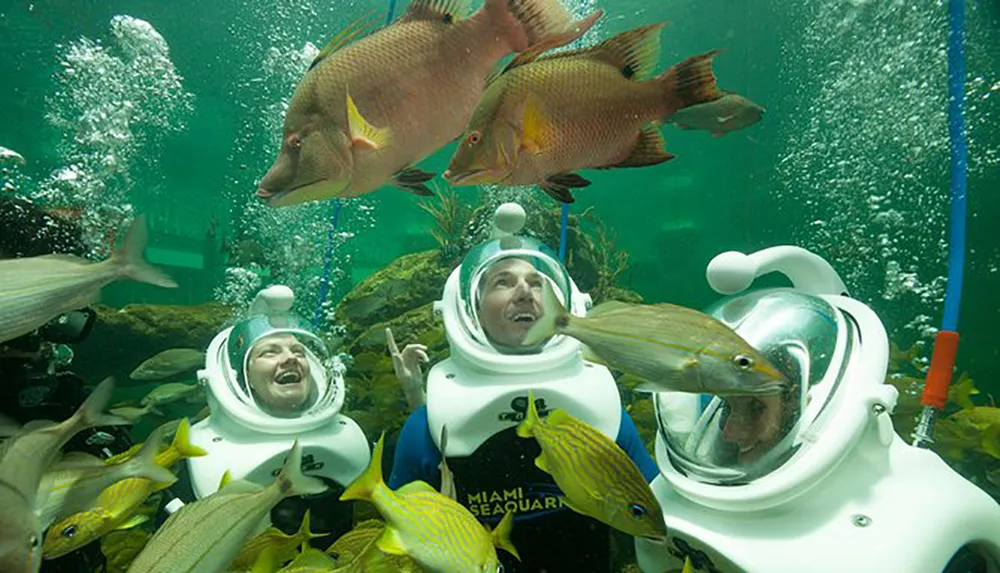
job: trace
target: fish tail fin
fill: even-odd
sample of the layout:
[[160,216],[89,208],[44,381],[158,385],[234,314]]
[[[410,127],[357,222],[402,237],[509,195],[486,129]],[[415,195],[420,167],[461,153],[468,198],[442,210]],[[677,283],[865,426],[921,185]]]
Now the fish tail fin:
[[533,392],[529,389],[528,400],[528,408],[524,419],[517,427],[516,432],[519,437],[529,438],[534,436],[534,426],[539,423],[540,419],[536,408],[533,396]]
[[520,561],[521,559],[516,549],[510,540],[510,536],[513,526],[513,512],[508,511],[495,529],[491,533],[492,540],[495,546],[504,550],[511,554]]
[[371,460],[365,471],[349,485],[340,497],[340,501],[355,500],[353,499],[370,500],[377,489],[385,485],[382,472],[382,455],[384,444],[384,432],[383,432],[372,453]]
[[178,426],[170,447],[179,459],[184,459],[204,456],[208,454],[205,450],[190,443],[190,424],[187,418],[182,418]]
[[569,319],[569,314],[551,285],[548,281],[543,281],[543,289],[541,305],[542,311],[535,324],[528,330],[521,345],[531,346],[556,334],[559,328],[567,326]]
[[572,24],[571,14],[559,0],[486,0],[482,10],[498,30],[501,37],[505,38],[512,52],[521,52],[538,42],[550,36],[564,33],[570,29]]
[[657,78],[664,88],[664,111],[662,118],[665,123],[677,110],[687,107],[713,101],[720,98],[723,94],[719,89],[712,69],[714,58],[720,50],[714,50],[709,52],[691,57],[673,66]]
[[272,573],[277,570],[275,551],[274,547],[268,546],[261,551],[254,563],[250,573]]
[[1000,423],[993,423],[983,433],[981,440],[981,447],[986,453],[995,458],[1000,459],[1000,444],[998,444],[998,438],[1000,438]]
[[134,280],[168,288],[173,288],[178,286],[175,282],[163,273],[143,260],[143,253],[145,249],[148,237],[148,233],[145,222],[145,215],[139,215],[129,228],[122,244],[113,254],[111,260],[114,264],[122,266],[124,275]]
[[158,464],[157,457],[166,429],[162,426],[149,435],[136,455],[129,463],[133,465],[134,476],[148,479],[160,484],[172,484],[178,479],[171,471]]
[[109,377],[100,383],[85,400],[71,419],[71,423],[75,425],[80,430],[100,426],[127,425],[133,423],[122,417],[103,413],[110,401],[115,389],[113,378]]
[[276,480],[277,486],[282,493],[283,497],[288,497],[321,493],[327,490],[327,486],[320,480],[316,478],[305,476],[301,471],[302,459],[302,447],[296,439]]

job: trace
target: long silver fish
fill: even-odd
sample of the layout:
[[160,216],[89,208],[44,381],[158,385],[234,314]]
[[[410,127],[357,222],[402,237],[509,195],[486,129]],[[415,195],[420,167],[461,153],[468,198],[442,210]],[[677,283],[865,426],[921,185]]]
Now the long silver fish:
[[542,297],[542,314],[526,334],[522,345],[531,346],[555,334],[563,334],[577,339],[586,345],[594,360],[644,380],[636,389],[642,391],[675,391],[721,395],[763,395],[779,393],[790,386],[787,379],[746,341],[730,328],[713,317],[692,309],[669,304],[645,305],[611,301],[594,308],[584,317],[572,315],[563,306],[549,283],[544,282]]
[[128,569],[128,573],[216,573],[224,571],[238,554],[251,534],[255,532],[262,520],[278,502],[287,497],[320,493],[327,489],[322,481],[301,474],[302,453],[300,444],[296,440],[276,480],[266,488],[244,481],[234,481],[212,495],[183,507],[168,518]]
[[143,362],[133,370],[129,377],[133,380],[140,381],[151,381],[160,380],[199,368],[205,364],[205,352],[189,348],[173,348],[161,352]]
[[22,435],[14,439],[0,465],[0,549],[0,571],[15,573],[33,573],[39,571],[43,533],[35,512],[35,501],[42,476],[59,454],[60,448],[81,430],[96,426],[126,424],[126,420],[102,414],[114,390],[114,382],[109,378],[100,384],[71,417],[63,422],[45,427]]
[[142,260],[147,238],[144,216],[139,216],[128,230],[122,246],[106,261],[94,264],[75,256],[59,254],[0,261],[0,343],[11,340],[35,330],[60,314],[97,302],[102,287],[119,279],[126,278],[165,287],[177,287],[172,280]]
[[53,522],[88,508],[94,503],[105,489],[127,478],[144,478],[163,483],[173,483],[177,479],[170,471],[157,463],[157,456],[166,428],[160,427],[149,436],[134,457],[117,464],[107,465],[100,459],[85,455],[59,462],[43,475],[36,499],[36,512],[43,527],[47,527]]

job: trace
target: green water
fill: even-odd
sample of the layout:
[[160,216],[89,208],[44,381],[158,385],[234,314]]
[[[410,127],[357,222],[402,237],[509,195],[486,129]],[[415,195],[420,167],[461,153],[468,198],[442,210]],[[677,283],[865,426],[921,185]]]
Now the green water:
[[[746,95],[769,110],[761,124],[716,140],[704,133],[665,128],[668,150],[678,158],[659,167],[586,173],[594,185],[576,193],[575,214],[592,206],[631,258],[622,282],[649,300],[703,307],[717,298],[704,281],[705,264],[724,250],[750,251],[777,244],[798,244],[829,258],[857,297],[873,306],[900,345],[931,340],[942,310],[947,250],[948,149],[946,115],[945,8],[941,5],[832,0],[805,3],[715,2],[647,2],[627,1],[573,5],[578,16],[600,5],[608,14],[584,44],[641,24],[666,20],[660,69],[693,54],[720,47],[715,69],[721,87]],[[283,107],[311,54],[305,44],[321,45],[357,17],[384,4],[373,2],[258,2],[6,1],[0,9],[0,35],[3,39],[0,144],[25,156],[27,165],[3,170],[7,192],[38,198],[73,198],[89,208],[127,203],[151,217],[153,258],[167,264],[183,287],[174,291],[121,282],[105,289],[105,301],[114,306],[134,302],[193,304],[226,297],[220,245],[244,229],[284,264],[277,277],[304,290],[309,303],[315,301],[332,202],[276,211],[259,205],[252,192],[276,153]],[[999,390],[995,325],[1000,324],[1000,242],[993,227],[1000,210],[1000,130],[995,119],[1000,113],[1000,4],[970,0],[968,7],[969,244],[962,309],[959,368],[970,372],[983,388]],[[334,259],[337,295],[401,254],[433,248],[430,217],[416,207],[416,199],[391,187],[344,204]],[[142,42],[113,34],[111,21],[120,14],[148,22],[165,41],[164,58],[143,60]],[[88,177],[69,186],[53,184],[53,175],[75,163]],[[454,148],[450,145],[420,164],[424,169],[442,171]],[[537,190],[525,190],[548,208],[556,205]],[[459,195],[473,203],[480,193],[464,187]],[[205,237],[211,220],[217,224],[215,237]],[[119,118],[91,117],[96,109]],[[156,64],[129,69],[130,61]]]

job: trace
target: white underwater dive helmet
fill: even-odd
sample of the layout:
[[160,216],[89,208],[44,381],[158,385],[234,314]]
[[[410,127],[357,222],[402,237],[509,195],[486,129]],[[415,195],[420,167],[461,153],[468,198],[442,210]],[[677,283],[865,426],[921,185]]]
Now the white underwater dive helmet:
[[636,540],[640,568],[646,573],[677,571],[688,557],[695,571],[769,573],[884,573],[983,573],[1000,571],[1000,507],[988,495],[953,471],[934,452],[909,446],[894,431],[890,415],[896,403],[897,389],[885,383],[889,343],[882,323],[867,306],[847,296],[847,288],[827,261],[801,248],[784,246],[747,255],[730,251],[717,256],[708,266],[707,279],[716,292],[729,295],[743,291],[760,275],[776,271],[787,275],[794,287],[756,290],[723,299],[706,311],[738,333],[790,380],[789,389],[778,396],[728,397],[663,392],[652,395],[657,420],[656,459],[662,474],[652,484],[665,516],[669,541],[662,545]]
[[[210,455],[188,459],[193,491],[199,499],[216,491],[223,473],[228,470],[234,479],[244,479],[266,485],[272,481],[296,439],[302,447],[304,472],[346,485],[364,470],[370,458],[369,442],[355,422],[339,413],[344,401],[343,365],[328,353],[326,345],[303,319],[290,312],[295,297],[288,287],[276,285],[260,291],[251,306],[249,316],[219,333],[207,348],[205,368],[198,373],[200,382],[206,384],[210,416],[192,428],[191,442],[207,451]],[[258,342],[278,335],[294,337],[296,351],[304,355],[308,364],[306,397],[300,406],[281,411],[269,406],[252,386],[247,374],[252,350]]]
[[589,295],[580,292],[553,250],[534,238],[517,234],[525,224],[525,212],[517,203],[505,203],[495,211],[492,238],[472,249],[448,278],[441,299],[435,302],[434,311],[441,316],[450,346],[450,358],[433,366],[428,375],[428,420],[432,437],[439,443],[443,425],[448,427],[447,455],[463,456],[471,453],[494,434],[519,422],[525,414],[529,389],[533,390],[539,408],[559,407],[615,438],[621,421],[620,399],[613,378],[605,368],[585,363],[580,358],[580,343],[573,338],[557,335],[532,348],[506,348],[490,339],[480,324],[479,305],[485,278],[496,263],[512,258],[526,260],[551,285],[561,303],[573,314],[583,317],[592,303]]

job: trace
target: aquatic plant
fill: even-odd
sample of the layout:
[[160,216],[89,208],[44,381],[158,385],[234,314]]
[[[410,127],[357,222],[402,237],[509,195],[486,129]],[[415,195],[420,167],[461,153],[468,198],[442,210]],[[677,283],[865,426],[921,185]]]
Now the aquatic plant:
[[594,226],[595,239],[592,255],[597,271],[597,282],[590,294],[595,303],[612,298],[610,295],[613,289],[620,287],[619,279],[629,267],[630,256],[628,252],[615,246],[615,237],[609,232],[607,227],[590,207],[581,214],[580,219],[588,221]]
[[434,184],[437,201],[429,200],[419,202],[418,206],[434,219],[435,227],[431,229],[431,234],[439,245],[441,261],[447,264],[457,261],[470,244],[466,239],[466,228],[474,211],[471,206],[459,200],[457,193],[450,187],[443,187]]

